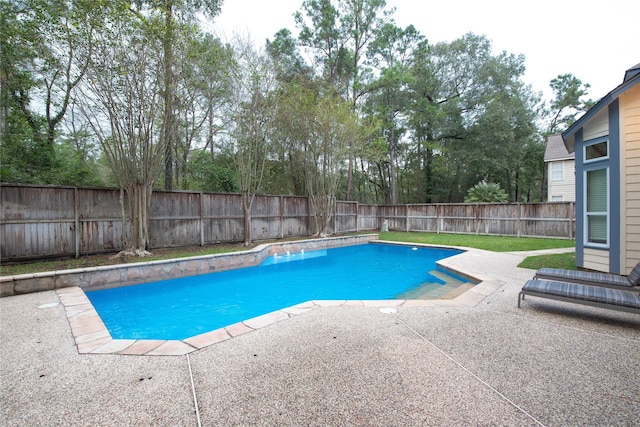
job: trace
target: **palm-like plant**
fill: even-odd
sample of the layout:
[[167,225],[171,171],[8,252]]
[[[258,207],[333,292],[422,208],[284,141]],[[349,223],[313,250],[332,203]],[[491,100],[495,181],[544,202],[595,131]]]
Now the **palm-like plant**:
[[486,181],[482,181],[477,184],[468,190],[468,194],[464,201],[467,203],[492,203],[507,202],[507,195],[503,189],[501,189],[499,183],[487,183]]

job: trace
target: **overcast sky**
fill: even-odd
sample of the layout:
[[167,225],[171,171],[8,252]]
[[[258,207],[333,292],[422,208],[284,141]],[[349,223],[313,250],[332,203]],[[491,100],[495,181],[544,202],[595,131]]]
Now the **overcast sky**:
[[[606,0],[598,3],[581,0],[537,0],[533,2],[490,0],[387,0],[387,7],[397,7],[393,17],[400,28],[412,24],[432,43],[454,40],[469,32],[485,36],[492,41],[494,54],[504,51],[518,55],[524,53],[526,70],[524,81],[532,86],[535,91],[542,91],[547,101],[553,96],[548,83],[560,74],[570,73],[591,86],[588,97],[597,100],[621,83],[626,70],[640,62],[640,0]],[[293,17],[294,12],[300,8],[303,0],[224,0],[221,13],[214,21],[213,29],[224,39],[229,39],[235,34],[263,43],[266,38],[271,38],[279,29],[286,28],[297,34]]]

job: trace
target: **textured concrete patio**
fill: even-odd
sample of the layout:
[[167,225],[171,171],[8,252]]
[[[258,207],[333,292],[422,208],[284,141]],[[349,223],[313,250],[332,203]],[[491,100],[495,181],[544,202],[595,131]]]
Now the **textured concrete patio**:
[[63,304],[55,291],[0,298],[1,377],[1,426],[93,425],[237,426],[422,426],[426,425],[591,426],[640,426],[640,316],[528,297],[517,310],[517,292],[534,271],[515,267],[527,255],[475,251],[452,266],[493,283],[493,291],[473,305],[465,304],[384,307],[361,305],[321,306],[178,357],[111,354],[79,354]]

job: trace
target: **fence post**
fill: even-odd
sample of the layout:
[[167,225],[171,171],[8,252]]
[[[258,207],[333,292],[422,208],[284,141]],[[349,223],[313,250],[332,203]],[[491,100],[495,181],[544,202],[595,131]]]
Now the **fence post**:
[[284,196],[280,194],[279,200],[279,204],[280,204],[279,208],[280,212],[280,238],[284,238]]
[[307,235],[312,235],[311,228],[311,224],[312,220],[311,215],[312,215],[311,210],[311,205],[310,196],[306,196],[307,206]]
[[359,204],[356,200],[355,205],[355,218],[356,232],[360,231],[359,230]]
[[521,237],[521,226],[522,208],[522,204],[520,203],[518,203],[518,209],[517,228],[517,237]]
[[121,249],[125,249],[126,245],[126,229],[125,231],[126,223],[126,219],[124,207],[124,188],[120,187],[119,192],[119,201],[122,220],[121,233]]
[[80,237],[81,229],[79,217],[79,192],[77,187],[74,187],[74,232],[75,254],[76,259],[80,257],[80,245],[81,239]]
[[480,224],[479,215],[479,205],[476,203],[474,206],[475,227],[476,235],[479,235],[479,222]]
[[337,205],[337,201],[334,197],[334,211],[333,215],[334,221],[334,233],[332,234],[337,234],[337,227],[338,223],[337,218],[337,214],[338,210]]
[[573,241],[574,235],[573,231],[574,227],[574,220],[575,206],[575,202],[570,202],[569,205],[569,211],[570,209],[569,216],[569,239]]
[[202,191],[199,193],[200,207],[199,217],[200,239],[200,246],[204,246],[204,195]]
[[409,205],[408,203],[405,207],[406,211],[405,213],[406,219],[406,232],[408,232],[410,231],[409,220],[410,220],[409,215]]

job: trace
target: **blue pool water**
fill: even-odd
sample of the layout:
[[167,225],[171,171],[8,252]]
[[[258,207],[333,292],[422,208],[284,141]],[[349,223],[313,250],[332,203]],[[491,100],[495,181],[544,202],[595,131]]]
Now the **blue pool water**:
[[413,248],[405,245],[367,244],[270,257],[258,266],[137,285],[90,292],[86,293],[114,339],[183,339],[226,326],[283,308],[311,300],[369,300],[392,299],[397,295],[424,282],[442,282],[428,273],[436,268],[436,261],[457,254],[462,251],[440,248]]

